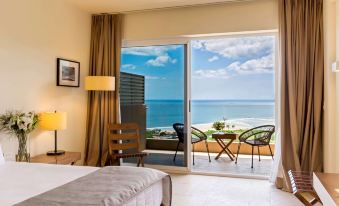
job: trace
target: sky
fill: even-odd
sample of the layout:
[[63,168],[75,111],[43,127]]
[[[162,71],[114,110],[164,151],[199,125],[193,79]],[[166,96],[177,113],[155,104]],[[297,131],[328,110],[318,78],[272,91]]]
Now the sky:
[[[195,40],[191,42],[191,94],[193,100],[242,99],[258,100],[262,99],[269,100],[274,100],[274,63],[275,41],[274,36],[246,36],[248,37],[227,38],[219,39]],[[122,62],[121,71],[145,76],[145,96],[146,100],[155,99],[184,99],[184,45],[169,45],[167,46],[159,46],[137,47],[123,48],[122,53]]]

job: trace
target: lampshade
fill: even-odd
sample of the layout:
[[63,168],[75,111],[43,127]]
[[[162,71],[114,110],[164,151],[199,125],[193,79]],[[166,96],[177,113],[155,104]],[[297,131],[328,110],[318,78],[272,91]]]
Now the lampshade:
[[62,130],[66,129],[67,125],[67,116],[65,112],[44,112],[46,113],[41,113],[39,116],[39,121],[40,128],[44,129],[45,130],[52,130],[50,131],[57,130]]
[[96,91],[114,91],[115,89],[115,77],[109,76],[89,76],[85,77],[85,90]]

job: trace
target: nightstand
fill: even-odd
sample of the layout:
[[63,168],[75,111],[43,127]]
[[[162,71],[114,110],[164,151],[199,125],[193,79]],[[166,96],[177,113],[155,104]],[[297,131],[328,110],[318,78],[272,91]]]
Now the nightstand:
[[65,152],[65,154],[61,155],[54,156],[50,156],[46,154],[41,154],[30,158],[30,162],[35,163],[55,164],[70,165],[74,165],[77,161],[81,159],[81,153],[79,152]]

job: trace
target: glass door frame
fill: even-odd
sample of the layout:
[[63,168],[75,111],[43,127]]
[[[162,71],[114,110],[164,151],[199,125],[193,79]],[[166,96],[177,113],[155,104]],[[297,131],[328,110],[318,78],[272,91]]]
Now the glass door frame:
[[[136,47],[156,46],[177,45],[184,45],[184,60],[185,64],[184,73],[184,111],[185,139],[186,141],[184,145],[184,158],[185,166],[173,166],[157,165],[145,164],[147,167],[157,169],[174,173],[176,172],[181,173],[190,173],[192,168],[191,148],[192,148],[191,144],[186,144],[191,142],[191,88],[190,90],[191,82],[191,48],[190,39],[184,38],[170,38],[166,39],[142,40],[123,40],[122,45],[123,48]],[[122,163],[125,165],[129,165],[129,163]]]
[[[279,85],[278,77],[279,67],[278,55],[279,47],[279,39],[278,32],[276,29],[270,30],[246,31],[242,32],[234,32],[214,34],[200,35],[190,35],[179,37],[145,40],[123,40],[122,47],[152,46],[177,45],[185,45],[185,62],[186,60],[184,71],[184,118],[185,130],[186,134],[185,138],[187,142],[191,142],[191,78],[192,78],[191,74],[192,70],[191,65],[191,42],[194,40],[203,40],[210,39],[225,38],[247,36],[252,36],[271,35],[275,36],[276,41],[275,44],[275,83],[276,101],[278,101],[277,95],[278,97],[277,89]],[[206,174],[203,172],[196,172],[192,171],[192,144],[185,144],[185,153],[184,157],[187,164],[183,167],[175,166],[147,165],[148,167],[172,172],[173,173],[177,172],[180,173],[187,173]],[[277,112],[279,115],[279,111],[275,111],[277,115]],[[230,176],[228,175],[220,175],[223,176]]]

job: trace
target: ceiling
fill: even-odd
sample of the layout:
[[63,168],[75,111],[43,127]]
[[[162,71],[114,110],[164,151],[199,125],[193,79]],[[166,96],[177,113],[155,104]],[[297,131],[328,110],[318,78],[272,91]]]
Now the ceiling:
[[124,12],[153,9],[173,7],[178,7],[194,5],[208,4],[226,2],[243,1],[245,0],[65,0],[77,6],[78,7],[91,13],[111,13]]

